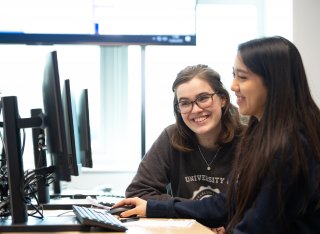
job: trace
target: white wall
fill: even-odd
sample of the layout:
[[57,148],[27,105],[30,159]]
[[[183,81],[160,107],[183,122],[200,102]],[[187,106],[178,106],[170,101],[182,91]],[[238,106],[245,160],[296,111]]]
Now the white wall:
[[320,59],[319,60],[320,52],[320,32],[319,28],[320,16],[320,0],[293,0],[293,41],[298,48],[302,56],[312,94],[319,107],[320,105],[320,79],[319,75]]

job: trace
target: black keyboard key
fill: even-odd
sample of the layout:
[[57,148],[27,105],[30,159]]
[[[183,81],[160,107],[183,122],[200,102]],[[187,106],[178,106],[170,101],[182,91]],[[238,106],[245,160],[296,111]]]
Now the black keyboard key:
[[73,210],[79,222],[84,225],[103,228],[106,229],[113,231],[125,232],[127,229],[116,217],[110,214],[105,212],[104,210],[98,211],[94,209],[86,207],[73,205]]

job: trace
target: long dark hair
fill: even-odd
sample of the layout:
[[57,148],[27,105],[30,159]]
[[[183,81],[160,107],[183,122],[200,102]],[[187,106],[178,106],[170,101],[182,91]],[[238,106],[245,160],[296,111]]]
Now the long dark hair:
[[230,208],[230,221],[227,229],[231,231],[242,218],[246,209],[252,206],[263,181],[270,173],[270,167],[275,155],[279,156],[279,161],[276,173],[272,175],[277,183],[276,189],[277,201],[272,205],[280,207],[279,219],[285,215],[282,213],[287,195],[281,189],[282,178],[281,173],[290,162],[290,182],[288,186],[292,186],[299,180],[303,179],[305,187],[300,189],[304,192],[303,205],[299,211],[303,213],[307,206],[308,192],[307,188],[308,168],[308,159],[304,153],[305,146],[301,139],[302,134],[316,159],[320,160],[320,112],[310,93],[306,75],[300,53],[293,43],[284,38],[277,36],[252,40],[239,45],[238,54],[247,68],[262,78],[267,91],[267,96],[263,115],[259,122],[254,116],[250,117],[248,127],[241,141],[227,197]]
[[176,120],[176,125],[177,127],[173,134],[172,139],[171,139],[173,147],[181,151],[185,151],[186,152],[194,150],[197,143],[197,140],[194,132],[187,127],[182,118],[179,112],[176,107],[178,102],[176,92],[178,86],[191,80],[196,77],[202,79],[208,83],[211,87],[221,98],[225,99],[226,104],[222,109],[222,113],[221,122],[222,128],[217,143],[220,144],[230,142],[239,131],[240,127],[239,114],[237,108],[230,103],[230,97],[228,91],[224,87],[221,81],[220,76],[217,72],[208,66],[201,64],[192,66],[188,66],[179,72],[172,86],[172,89],[174,93],[173,108],[174,106],[174,113]]

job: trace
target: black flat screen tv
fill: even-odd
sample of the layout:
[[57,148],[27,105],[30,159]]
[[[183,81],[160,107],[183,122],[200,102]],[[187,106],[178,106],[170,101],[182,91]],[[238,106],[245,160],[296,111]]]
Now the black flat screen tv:
[[84,0],[86,1],[71,0],[65,1],[61,0],[53,1],[48,1],[30,0],[26,2],[21,2],[20,0],[0,1],[0,43],[23,44],[84,44],[107,45],[128,45],[132,44],[143,45],[196,45],[196,8],[197,0],[140,0],[134,1],[128,0],[106,1]]

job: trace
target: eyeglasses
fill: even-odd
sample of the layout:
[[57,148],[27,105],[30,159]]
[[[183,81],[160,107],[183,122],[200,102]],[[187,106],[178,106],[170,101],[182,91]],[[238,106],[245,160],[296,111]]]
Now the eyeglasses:
[[176,105],[177,110],[182,114],[184,114],[188,113],[192,110],[194,102],[197,106],[203,109],[208,107],[212,104],[213,98],[213,96],[217,93],[213,93],[211,94],[204,94],[199,96],[193,101],[187,100],[183,100],[179,101]]

